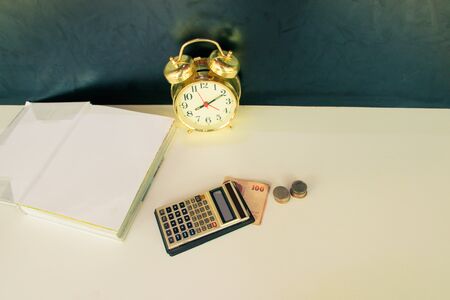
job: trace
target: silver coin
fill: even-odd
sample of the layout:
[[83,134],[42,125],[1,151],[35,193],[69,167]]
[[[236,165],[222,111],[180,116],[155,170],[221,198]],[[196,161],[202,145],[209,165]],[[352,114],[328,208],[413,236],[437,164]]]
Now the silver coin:
[[275,199],[278,203],[287,203],[290,199],[290,195],[289,191],[286,187],[282,186],[278,186],[273,189],[273,195]]
[[292,183],[290,191],[291,196],[295,197],[296,198],[304,198],[307,194],[307,184],[300,180],[297,180]]

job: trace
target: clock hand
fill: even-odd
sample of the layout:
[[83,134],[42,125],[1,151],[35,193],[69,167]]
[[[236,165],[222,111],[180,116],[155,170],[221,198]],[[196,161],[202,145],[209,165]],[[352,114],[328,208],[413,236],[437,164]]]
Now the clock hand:
[[194,109],[196,111],[204,107],[208,107],[206,108],[211,107],[215,109],[215,110],[219,110],[218,108],[212,105],[207,102],[204,103],[204,104]]
[[205,105],[206,101],[204,101],[204,100],[199,92],[196,93],[199,95],[199,96],[201,100]]
[[198,107],[194,109],[196,111],[204,107],[208,107],[209,106],[207,102],[205,102],[205,103]]
[[220,110],[216,107],[212,105],[210,105],[208,106],[214,108],[214,109],[219,111]]
[[211,106],[211,102],[212,103],[217,100],[223,96],[225,95],[222,94],[220,95],[208,102],[204,101],[200,94],[197,92],[203,102],[203,105],[199,106],[200,107],[195,108],[196,111],[204,107],[208,108],[210,106],[217,110],[220,110],[215,107]]
[[198,94],[200,98],[203,103],[202,105],[194,109],[196,110],[196,111],[204,107],[206,107],[207,108],[209,104],[208,102],[204,101],[204,100],[199,92],[196,93]]
[[208,103],[208,105],[219,99],[221,97],[225,95],[222,94],[218,96],[212,100],[206,103]]

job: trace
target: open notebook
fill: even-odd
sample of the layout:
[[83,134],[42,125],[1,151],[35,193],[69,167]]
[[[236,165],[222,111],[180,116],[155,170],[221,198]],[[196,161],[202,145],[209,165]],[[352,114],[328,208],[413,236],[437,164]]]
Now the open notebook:
[[23,109],[0,135],[0,197],[2,201],[17,205],[28,214],[111,237],[123,239],[140,204],[162,160],[173,132],[173,119],[164,117],[103,106],[92,105],[86,101],[75,103],[27,103]]

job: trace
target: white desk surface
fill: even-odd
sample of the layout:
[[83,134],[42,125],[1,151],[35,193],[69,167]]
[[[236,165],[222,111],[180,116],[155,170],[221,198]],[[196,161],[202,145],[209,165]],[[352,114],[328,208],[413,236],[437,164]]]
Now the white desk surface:
[[[233,129],[209,134],[187,134],[183,128],[178,130],[125,242],[120,243],[24,216],[14,207],[0,205],[0,299],[291,299],[450,299],[450,110],[418,109],[389,109],[289,107],[250,107],[242,106]],[[272,186],[289,185],[294,179],[302,179],[310,186],[307,198],[280,205],[269,197],[262,226],[251,225],[174,257],[169,257],[165,252],[153,214],[155,207],[218,186],[226,175],[269,182]],[[123,106],[130,109],[172,116],[170,106]],[[0,114],[8,109],[0,107]]]

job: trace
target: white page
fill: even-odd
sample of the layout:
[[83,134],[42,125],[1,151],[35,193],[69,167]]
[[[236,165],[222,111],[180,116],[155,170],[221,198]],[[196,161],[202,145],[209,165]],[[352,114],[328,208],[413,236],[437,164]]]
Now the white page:
[[[7,134],[1,135],[9,126],[12,122],[23,109],[24,107],[23,105],[19,106],[13,105],[2,105],[0,112],[0,146],[1,148],[2,140],[6,139]],[[0,203],[14,204],[12,193],[11,189],[10,178],[6,177],[0,177]]]
[[76,126],[47,166],[33,186],[21,202],[25,205],[53,212],[82,221],[116,230],[119,229],[154,158],[173,123],[174,119],[102,106],[91,106],[83,114]]
[[23,110],[24,106],[22,105],[1,105],[0,116],[0,135],[10,124],[19,113]]
[[9,201],[15,202],[23,196],[33,183],[41,171],[52,157],[66,137],[68,133],[75,125],[78,117],[83,109],[88,103],[28,103],[22,112],[9,126],[0,136],[0,174],[2,190],[2,195],[10,197]]

